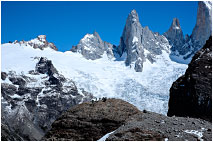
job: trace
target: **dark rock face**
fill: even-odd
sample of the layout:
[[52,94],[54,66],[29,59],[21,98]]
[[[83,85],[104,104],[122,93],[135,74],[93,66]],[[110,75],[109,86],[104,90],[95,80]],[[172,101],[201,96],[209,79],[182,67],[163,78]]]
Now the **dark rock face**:
[[[106,141],[159,141],[163,141],[167,140],[172,141],[180,141],[189,140],[189,141],[206,140],[211,141],[211,133],[212,135],[211,128],[211,123],[208,122],[203,120],[195,119],[191,118],[175,117],[169,117],[159,114],[147,111],[142,113],[142,112],[132,116],[124,125],[120,127],[107,138]],[[199,136],[191,133],[193,130],[203,135],[202,137]],[[210,131],[207,130],[209,129]]]
[[105,97],[105,99],[88,103],[85,103],[75,106],[65,113],[52,124],[52,129],[47,133],[43,139],[46,140],[68,140],[81,141],[85,140],[89,141],[96,140],[100,139],[103,135],[112,131],[116,129],[120,126],[125,123],[125,120],[134,114],[138,113],[139,111],[137,108],[130,104],[124,101],[117,99],[106,99]]
[[71,50],[73,52],[78,52],[82,54],[86,59],[96,60],[97,59],[102,58],[103,54],[106,52],[107,55],[109,59],[113,58],[114,57],[113,48],[115,48],[115,46],[107,42],[103,41],[102,40],[97,32],[92,33],[94,34],[86,34],[79,42],[77,46],[73,46]]
[[2,119],[1,120],[1,141],[23,141],[22,137],[18,135],[18,134],[13,131],[15,130],[11,130],[6,123],[5,125]]
[[4,80],[7,78],[7,73],[5,72],[1,72],[1,79]]
[[[86,101],[90,101],[95,98],[89,93],[85,91],[80,89],[78,90],[73,81],[69,79],[58,73],[56,69],[53,65],[51,61],[46,58],[41,57],[36,65],[35,70],[29,72],[33,74],[16,74],[16,72],[8,72],[7,74],[9,81],[2,80],[1,87],[2,100],[1,107],[1,113],[4,118],[5,122],[4,124],[11,130],[13,130],[24,140],[40,140],[47,131],[51,128],[51,124],[66,110],[75,105]],[[7,132],[12,134],[13,131],[7,131]]]
[[169,108],[168,112],[168,116],[186,116],[200,118],[211,121],[212,119],[212,37],[210,37],[206,42],[205,46],[195,54],[187,70],[186,71],[185,75],[184,75],[174,82],[170,90]]

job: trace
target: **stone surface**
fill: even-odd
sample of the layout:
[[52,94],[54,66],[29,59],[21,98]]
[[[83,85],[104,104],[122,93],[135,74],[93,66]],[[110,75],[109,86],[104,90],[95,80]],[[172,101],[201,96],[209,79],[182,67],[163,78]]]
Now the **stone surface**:
[[166,140],[175,141],[182,141],[187,140],[192,141],[201,140],[205,140],[212,141],[212,133],[211,131],[212,125],[210,122],[200,119],[181,117],[168,117],[164,115],[151,112],[145,110],[142,112],[132,105],[126,102],[119,99],[109,99],[103,98],[102,100],[83,103],[72,108],[66,112],[60,117],[52,124],[52,128],[45,136],[42,140],[49,140],[66,141],[70,140],[81,141],[95,141],[100,139],[107,134],[111,133],[105,141],[145,141],[149,140],[156,141],[162,141]]
[[94,101],[89,103],[85,103],[75,106],[65,113],[52,124],[52,129],[47,133],[43,139],[44,140],[57,140],[57,141],[61,140],[68,141],[66,140],[82,141],[86,140],[87,141],[97,140],[101,138],[104,134],[108,133],[116,129],[120,126],[124,124],[126,119],[135,114],[139,112],[139,110],[134,106],[122,100],[116,99],[106,99],[106,98],[99,101]]
[[179,79],[174,82],[170,90],[169,108],[168,112],[168,116],[185,116],[201,118],[211,121],[212,119],[212,38],[211,36],[202,49],[197,52],[192,59],[192,60],[187,69],[185,75],[181,76]]
[[[146,113],[141,112],[134,115],[129,119],[128,119],[126,123],[120,127],[105,140],[108,141],[160,141],[166,141],[164,140],[173,141],[183,141],[187,140],[190,141],[205,140],[212,141],[212,136],[211,138],[212,133],[207,130],[211,129],[212,125],[208,122],[203,120],[190,118],[178,117],[168,117],[164,115],[159,114],[147,111],[146,112]],[[199,136],[195,134],[190,134],[191,130],[193,132],[198,131],[196,132],[200,134],[200,136]]]

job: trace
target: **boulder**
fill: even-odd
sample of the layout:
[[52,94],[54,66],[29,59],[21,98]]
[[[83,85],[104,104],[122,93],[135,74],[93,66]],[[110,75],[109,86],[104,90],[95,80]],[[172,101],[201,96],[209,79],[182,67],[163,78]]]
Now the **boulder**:
[[68,141],[66,140],[81,141],[95,141],[99,139],[105,134],[110,132],[116,129],[125,123],[125,120],[129,118],[131,116],[139,112],[139,110],[134,106],[122,100],[118,99],[108,99],[104,98],[104,99],[98,101],[94,101],[81,104],[74,107],[65,113],[52,124],[52,129],[47,133],[43,139],[44,140],[57,140],[57,141],[61,140]]

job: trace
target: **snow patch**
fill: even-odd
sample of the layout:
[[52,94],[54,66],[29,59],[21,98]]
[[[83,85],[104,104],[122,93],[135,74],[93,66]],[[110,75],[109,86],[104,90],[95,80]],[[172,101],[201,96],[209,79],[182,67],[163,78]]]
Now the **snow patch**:
[[113,132],[108,133],[98,140],[96,141],[105,141],[109,136],[115,132],[116,131],[111,131]]
[[200,129],[202,130],[185,130],[184,132],[189,134],[193,134],[197,136],[201,141],[203,141],[202,136],[203,138],[203,131],[207,130],[204,128]]

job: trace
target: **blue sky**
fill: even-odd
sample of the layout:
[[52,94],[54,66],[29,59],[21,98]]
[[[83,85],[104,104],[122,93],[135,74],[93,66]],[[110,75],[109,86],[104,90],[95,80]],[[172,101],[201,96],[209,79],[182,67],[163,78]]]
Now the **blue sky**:
[[103,41],[107,41],[118,46],[119,42],[128,14],[135,8],[139,15],[139,19],[143,27],[147,26],[154,32],[158,32],[162,34],[168,30],[174,17],[178,18],[184,34],[191,34],[192,30],[196,23],[197,7],[197,1],[177,1],[151,2],[140,1],[134,2],[114,2],[116,1],[108,2],[103,1],[99,2],[95,1],[91,2],[75,2],[71,1],[59,2],[20,2],[7,2],[3,1],[1,4],[1,43],[5,43],[9,41],[20,40],[29,40],[42,34],[47,35],[47,40],[50,42],[54,42],[58,49],[61,51],[71,50],[72,45],[76,45],[83,36],[88,33],[93,33],[96,29]]

